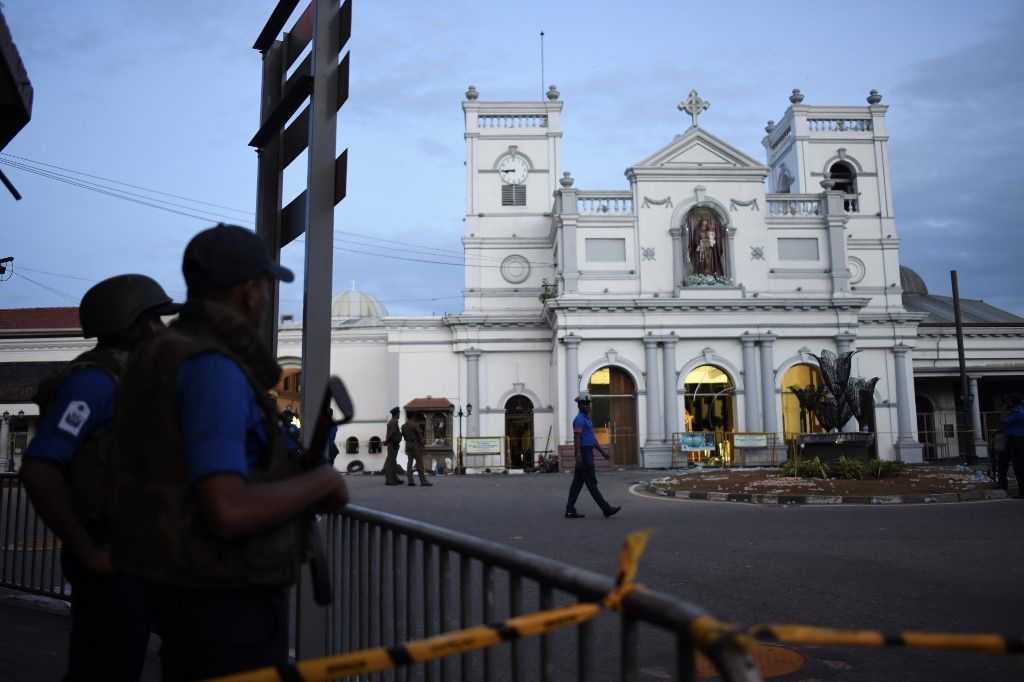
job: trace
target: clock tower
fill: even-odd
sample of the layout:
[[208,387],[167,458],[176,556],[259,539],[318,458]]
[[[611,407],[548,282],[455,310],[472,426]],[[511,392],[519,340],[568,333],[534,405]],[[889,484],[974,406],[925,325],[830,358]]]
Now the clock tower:
[[546,101],[526,102],[480,101],[476,87],[470,86],[463,102],[466,148],[466,213],[463,239],[465,258],[464,314],[539,311],[543,281],[554,282],[554,254],[551,239],[551,211],[561,157],[560,101],[558,92],[553,85],[546,94]]

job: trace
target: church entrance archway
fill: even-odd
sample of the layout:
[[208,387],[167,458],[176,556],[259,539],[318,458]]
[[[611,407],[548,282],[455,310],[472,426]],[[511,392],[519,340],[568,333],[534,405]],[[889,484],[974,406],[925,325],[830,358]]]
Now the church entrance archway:
[[505,405],[505,432],[511,468],[527,468],[533,465],[534,430],[533,403],[523,395],[517,395],[510,398]]
[[800,404],[796,394],[790,390],[791,385],[800,388],[820,388],[823,384],[819,368],[811,364],[801,363],[790,367],[785,373],[781,384],[782,392],[782,406],[783,432],[788,454],[792,457],[796,455],[796,436],[802,433],[822,433],[824,429],[814,414],[806,411]]
[[593,398],[591,417],[597,439],[602,444],[611,444],[614,448],[614,463],[624,465],[638,465],[637,454],[638,450],[636,385],[629,373],[619,367],[607,366],[594,371],[588,382],[588,390]]
[[734,385],[729,376],[717,366],[707,364],[696,367],[687,374],[684,381],[684,407],[683,420],[684,430],[688,432],[711,432],[715,434],[715,441],[720,450],[707,456],[731,457],[728,451],[729,442],[724,434],[735,430]]

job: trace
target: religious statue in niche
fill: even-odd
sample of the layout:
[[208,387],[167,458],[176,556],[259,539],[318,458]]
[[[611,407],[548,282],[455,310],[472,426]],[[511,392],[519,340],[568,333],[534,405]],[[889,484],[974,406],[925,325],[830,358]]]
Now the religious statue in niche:
[[721,219],[715,212],[709,209],[698,209],[691,212],[686,219],[688,257],[691,265],[691,273],[687,284],[706,285],[723,284],[728,282],[723,266],[724,248],[724,232]]

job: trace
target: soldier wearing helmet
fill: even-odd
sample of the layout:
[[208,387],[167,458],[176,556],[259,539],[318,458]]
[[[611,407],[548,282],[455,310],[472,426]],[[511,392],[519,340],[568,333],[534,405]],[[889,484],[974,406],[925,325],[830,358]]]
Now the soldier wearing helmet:
[[145,578],[153,609],[155,630],[161,635],[162,679],[203,679],[268,666],[286,666],[288,662],[288,590],[295,581],[305,552],[306,512],[316,505],[329,510],[344,506],[348,497],[343,477],[327,463],[304,472],[287,448],[276,403],[267,393],[279,380],[281,369],[256,332],[269,311],[271,278],[292,282],[293,273],[271,260],[261,240],[253,232],[237,226],[219,225],[196,234],[185,249],[182,268],[189,294],[178,319],[163,333],[148,340],[134,354],[118,386],[118,411],[114,422],[112,550],[114,564]]
[[75,358],[42,388],[37,399],[42,413],[36,434],[26,450],[21,476],[35,509],[63,543],[62,560],[64,573],[72,585],[72,622],[67,680],[116,679],[138,679],[144,662],[150,623],[142,585],[136,578],[112,569],[109,552],[108,468],[114,387],[130,352],[145,338],[163,326],[161,316],[175,313],[180,306],[174,304],[157,282],[143,275],[127,274],[105,279],[85,293],[78,311],[84,338],[98,338],[96,346]]

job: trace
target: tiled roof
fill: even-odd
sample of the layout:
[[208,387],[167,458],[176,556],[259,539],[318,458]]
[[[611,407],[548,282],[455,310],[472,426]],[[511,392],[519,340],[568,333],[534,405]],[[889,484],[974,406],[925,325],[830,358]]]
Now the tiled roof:
[[405,409],[410,410],[442,410],[453,409],[454,405],[450,401],[445,398],[419,398],[411,401],[405,405]]
[[60,329],[80,329],[80,325],[77,307],[47,307],[45,308],[34,308],[0,309],[0,330],[31,329],[45,329],[49,330]]

